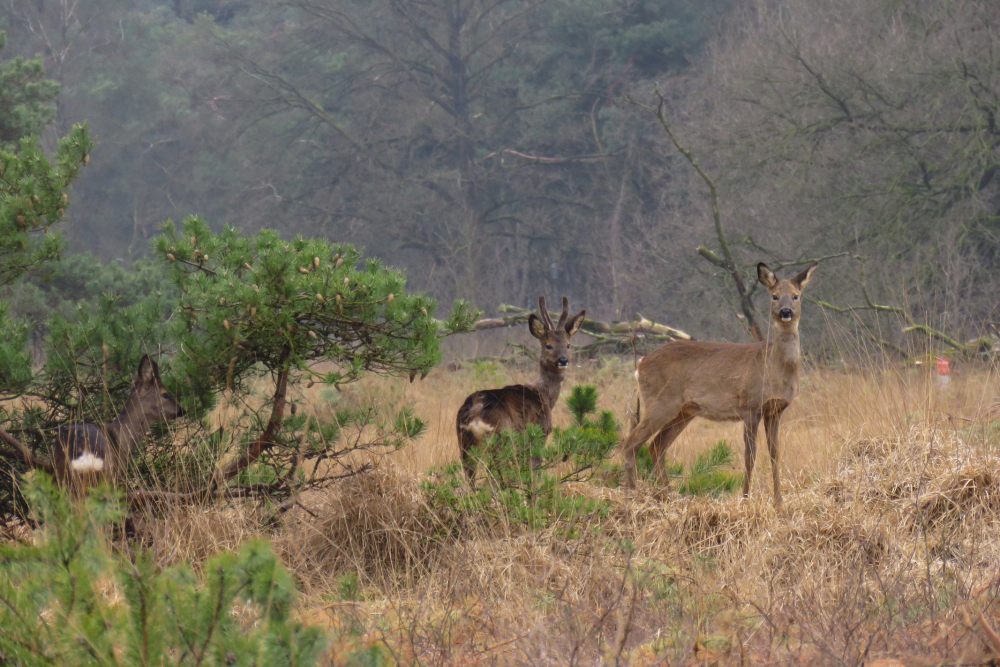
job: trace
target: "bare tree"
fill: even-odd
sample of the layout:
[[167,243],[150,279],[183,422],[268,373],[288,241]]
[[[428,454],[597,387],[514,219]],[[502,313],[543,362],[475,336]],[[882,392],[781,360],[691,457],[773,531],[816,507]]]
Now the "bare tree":
[[[996,113],[1000,106],[1000,69],[995,65],[1000,9],[992,4],[962,2],[937,5],[915,2],[887,4],[868,0],[796,4],[760,3],[747,13],[734,31],[721,40],[707,80],[712,122],[703,124],[701,151],[708,151],[723,177],[718,184],[742,219],[738,236],[747,251],[781,254],[796,246],[814,255],[842,253],[880,258],[867,264],[870,298],[907,307],[916,320],[953,329],[975,329],[996,307],[994,278],[1000,253],[998,151]],[[861,300],[857,283],[839,296]]]

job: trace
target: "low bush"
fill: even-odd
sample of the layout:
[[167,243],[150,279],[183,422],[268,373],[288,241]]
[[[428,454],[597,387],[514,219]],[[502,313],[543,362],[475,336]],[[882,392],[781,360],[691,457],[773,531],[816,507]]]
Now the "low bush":
[[266,666],[316,665],[326,643],[323,633],[291,618],[297,594],[292,575],[277,559],[267,543],[260,541],[249,542],[237,553],[221,553],[205,562],[199,575],[186,565],[158,571],[149,557],[138,553],[133,560],[111,553],[105,536],[122,515],[120,499],[105,487],[92,492],[84,505],[74,503],[43,474],[27,480],[23,491],[40,526],[35,544],[21,543],[0,545],[0,662],[25,666],[74,665]]

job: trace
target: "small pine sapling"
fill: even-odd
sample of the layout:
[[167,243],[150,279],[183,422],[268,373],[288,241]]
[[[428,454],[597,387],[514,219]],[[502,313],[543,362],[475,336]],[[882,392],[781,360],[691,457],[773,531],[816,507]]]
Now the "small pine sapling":
[[585,482],[605,464],[619,441],[620,427],[610,411],[603,411],[594,419],[598,396],[595,386],[575,386],[566,400],[575,423],[567,429],[555,429],[548,444],[541,428],[530,423],[523,432],[505,431],[487,438],[475,453],[485,474],[470,483],[470,488],[465,488],[461,466],[456,463],[437,473],[436,478],[424,486],[433,505],[472,515],[500,518],[537,529],[562,521],[574,525],[590,517],[603,514],[607,509],[602,503],[567,493],[566,482]]
[[9,663],[29,667],[55,665],[116,665],[128,667],[156,664],[183,667],[201,665],[242,665],[248,667],[306,667],[317,664],[327,641],[322,632],[292,618],[296,596],[294,578],[264,542],[249,542],[237,553],[222,553],[207,561],[200,576],[185,564],[160,571],[148,555],[139,554],[132,559],[112,552],[104,536],[109,525],[122,517],[120,498],[105,487],[92,490],[83,508],[74,502],[43,473],[27,480],[24,491],[34,516],[43,524],[35,543],[0,544],[0,652]]
[[699,454],[687,477],[677,489],[683,495],[717,495],[734,492],[738,488],[742,486],[744,476],[742,472],[738,472],[728,469],[735,462],[735,455],[732,449],[725,440],[719,440],[713,448]]

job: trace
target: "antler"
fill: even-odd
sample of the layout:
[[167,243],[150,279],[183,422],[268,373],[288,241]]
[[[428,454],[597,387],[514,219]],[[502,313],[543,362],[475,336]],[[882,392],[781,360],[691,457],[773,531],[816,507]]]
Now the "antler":
[[539,312],[544,324],[545,324],[547,330],[552,331],[554,328],[550,317],[546,307],[546,303],[544,295],[539,295]]
[[569,314],[569,307],[568,298],[565,296],[563,296],[562,301],[562,311],[556,328],[563,328],[568,318]]

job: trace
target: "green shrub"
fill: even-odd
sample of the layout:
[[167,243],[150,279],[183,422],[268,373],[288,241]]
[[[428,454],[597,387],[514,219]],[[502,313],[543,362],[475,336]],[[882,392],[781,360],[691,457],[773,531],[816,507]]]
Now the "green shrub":
[[47,476],[37,475],[25,483],[24,493],[41,528],[37,544],[19,543],[0,547],[0,663],[26,666],[45,665],[188,666],[304,666],[316,664],[326,641],[320,630],[302,625],[291,617],[296,595],[292,575],[277,559],[267,544],[259,541],[246,544],[238,553],[221,553],[207,562],[199,576],[186,564],[160,571],[146,555],[138,554],[133,561],[111,554],[104,536],[122,513],[118,498],[105,488],[92,491],[84,505],[73,503]]
[[[681,480],[676,488],[681,495],[718,495],[732,492],[741,487],[744,473],[728,469],[735,463],[736,455],[725,439],[718,441],[714,447],[699,454],[689,472],[685,476],[685,466],[682,462],[666,463],[667,474],[669,478]],[[637,468],[640,475],[649,480],[659,482],[648,447],[642,447],[637,456]]]
[[439,471],[425,487],[433,504],[461,513],[505,519],[534,528],[542,528],[561,521],[573,524],[606,511],[605,504],[586,498],[568,494],[564,484],[573,481],[586,481],[602,469],[619,441],[620,427],[610,411],[602,411],[595,420],[597,397],[596,387],[586,385],[573,388],[567,402],[575,423],[567,429],[555,429],[549,442],[539,426],[530,423],[522,433],[505,430],[487,439],[474,453],[485,475],[466,486],[463,470],[456,462]]
[[734,463],[736,455],[725,440],[719,440],[713,448],[699,454],[688,475],[678,487],[679,494],[688,495],[719,495],[723,493],[731,493],[742,486],[744,476],[742,472],[737,472],[725,469]]

